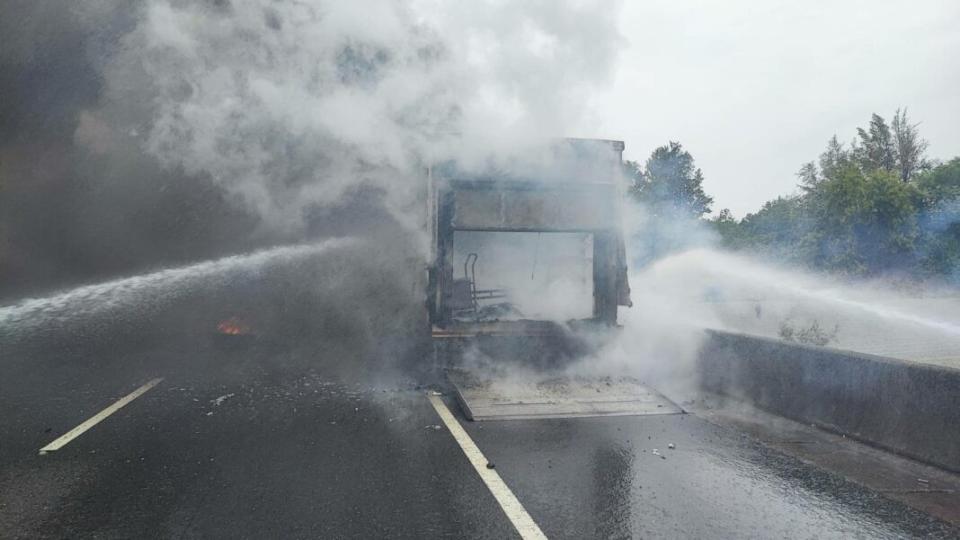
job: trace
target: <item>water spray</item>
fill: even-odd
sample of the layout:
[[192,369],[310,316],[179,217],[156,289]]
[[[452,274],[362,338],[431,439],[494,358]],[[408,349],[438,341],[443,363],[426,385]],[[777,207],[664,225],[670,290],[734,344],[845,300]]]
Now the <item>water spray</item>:
[[290,264],[355,242],[352,238],[335,238],[316,243],[280,246],[193,264],[76,288],[49,297],[28,299],[14,305],[0,308],[0,327],[4,334],[12,334],[110,311],[135,307],[148,303],[154,305],[167,302],[188,293],[200,285],[208,286],[219,280],[230,279],[244,273],[258,272],[270,265]]

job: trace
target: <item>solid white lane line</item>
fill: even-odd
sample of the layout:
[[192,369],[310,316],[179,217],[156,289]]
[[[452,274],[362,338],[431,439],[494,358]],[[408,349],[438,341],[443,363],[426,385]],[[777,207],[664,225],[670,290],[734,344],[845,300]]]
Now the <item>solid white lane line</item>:
[[63,435],[39,450],[39,454],[43,455],[60,449],[74,439],[79,436],[117,411],[161,382],[164,378],[155,378],[135,390]]
[[496,470],[487,468],[488,461],[439,396],[432,395],[427,396],[434,408],[465,454],[520,535],[524,539],[547,539],[544,534],[502,479]]

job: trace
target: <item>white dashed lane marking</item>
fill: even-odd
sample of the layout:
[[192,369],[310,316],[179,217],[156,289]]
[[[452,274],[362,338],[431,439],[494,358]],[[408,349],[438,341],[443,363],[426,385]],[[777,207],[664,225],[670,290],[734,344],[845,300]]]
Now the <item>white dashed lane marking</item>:
[[465,454],[468,459],[480,476],[520,535],[524,539],[545,539],[546,537],[495,469],[487,468],[488,461],[474,442],[459,423],[439,396],[431,394],[427,396],[434,408]]
[[142,395],[161,382],[164,378],[155,378],[135,390],[63,435],[39,450],[39,454],[44,455],[58,450],[132,401]]

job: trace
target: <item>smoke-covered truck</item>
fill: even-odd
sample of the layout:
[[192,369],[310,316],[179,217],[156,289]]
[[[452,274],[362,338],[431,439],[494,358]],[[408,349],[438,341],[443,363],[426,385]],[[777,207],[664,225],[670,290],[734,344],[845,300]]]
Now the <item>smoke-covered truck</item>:
[[556,142],[545,155],[494,174],[467,174],[451,166],[433,167],[429,172],[429,222],[432,250],[428,274],[427,299],[435,365],[451,371],[454,384],[461,388],[507,365],[546,372],[591,354],[607,338],[617,332],[618,306],[631,306],[622,222],[622,141],[566,139]]
[[[583,253],[583,262],[591,267],[587,279],[592,285],[592,306],[587,321],[615,327],[617,321],[617,307],[630,305],[621,214],[622,186],[621,164],[624,145],[621,141],[565,139],[553,146],[549,155],[538,163],[523,165],[517,172],[478,176],[459,173],[451,167],[430,169],[429,211],[433,253],[429,274],[428,305],[431,323],[440,332],[518,331],[531,321],[505,321],[483,315],[481,309],[486,300],[499,300],[522,291],[485,288],[476,275],[481,253],[471,252],[459,259],[461,241],[501,253],[510,251],[511,246],[524,247],[522,235],[565,235],[569,239],[581,238],[589,249]],[[516,259],[506,263],[520,266],[524,261]],[[530,282],[536,279],[535,267]],[[531,255],[541,255],[538,249]]]

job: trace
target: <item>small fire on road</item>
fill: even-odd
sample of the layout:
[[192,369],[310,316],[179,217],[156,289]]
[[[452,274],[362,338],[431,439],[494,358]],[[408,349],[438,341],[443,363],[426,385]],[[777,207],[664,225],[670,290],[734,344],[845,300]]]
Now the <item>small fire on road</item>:
[[237,316],[233,316],[217,324],[217,329],[219,333],[227,335],[251,335],[251,327]]

